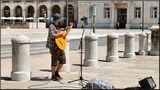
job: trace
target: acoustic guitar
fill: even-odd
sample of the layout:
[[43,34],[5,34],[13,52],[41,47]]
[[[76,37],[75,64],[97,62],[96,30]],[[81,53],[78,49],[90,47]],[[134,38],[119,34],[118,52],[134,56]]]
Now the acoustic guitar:
[[73,23],[70,23],[69,28],[64,28],[66,29],[60,32],[63,32],[63,35],[59,37],[56,38],[55,41],[60,50],[63,50],[64,51],[67,43],[68,41],[68,39],[66,37],[70,31],[73,25]]

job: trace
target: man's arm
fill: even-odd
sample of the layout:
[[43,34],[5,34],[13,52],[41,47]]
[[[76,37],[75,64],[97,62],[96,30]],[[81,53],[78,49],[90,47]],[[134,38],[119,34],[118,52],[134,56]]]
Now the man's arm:
[[50,34],[51,36],[49,37],[55,38],[63,35],[63,32],[56,32],[58,31],[55,27],[54,25],[50,25],[49,28],[50,31],[48,31],[52,34]]
[[69,25],[66,29],[66,34],[63,36],[66,37],[68,35],[71,30],[73,26],[73,23],[70,23],[70,27]]

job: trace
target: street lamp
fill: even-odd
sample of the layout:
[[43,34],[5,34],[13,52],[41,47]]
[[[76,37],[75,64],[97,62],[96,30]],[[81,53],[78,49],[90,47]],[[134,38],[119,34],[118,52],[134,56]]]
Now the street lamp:
[[92,23],[93,33],[95,33],[95,22],[96,10],[96,5],[95,4],[91,6],[90,9],[89,14],[90,12],[90,18],[94,19],[93,20]]
[[68,25],[68,0],[64,0],[66,1],[66,25]]
[[144,31],[144,0],[142,0],[142,31]]
[[159,30],[160,28],[160,0],[159,1],[159,20],[158,22],[159,26]]
[[93,8],[93,33],[95,33],[95,22],[96,10],[96,5],[94,3]]
[[37,16],[36,14],[36,27],[38,30],[38,15],[39,15],[38,11],[37,7],[38,9],[38,0],[36,0],[36,10],[37,8],[36,12]]
[[[0,30],[1,28],[1,13],[0,15]],[[1,2],[3,1],[0,1],[0,13],[1,11]],[[0,31],[1,33],[1,29]]]

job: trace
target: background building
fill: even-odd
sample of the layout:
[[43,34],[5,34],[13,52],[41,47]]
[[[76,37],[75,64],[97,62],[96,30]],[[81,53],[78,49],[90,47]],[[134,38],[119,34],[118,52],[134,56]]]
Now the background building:
[[[142,23],[142,0],[68,0],[68,21],[72,21],[75,23],[75,27],[81,27],[81,23],[80,19],[84,16],[88,17],[89,19],[88,18],[89,23],[91,23],[93,19],[90,19],[90,7],[94,4],[96,4],[97,8],[96,16],[95,21],[96,19],[96,27],[99,28],[115,28],[118,21],[120,24],[120,28],[140,28],[140,24]],[[6,25],[10,24],[12,25],[21,24],[26,25],[30,25],[27,23],[32,22],[34,22],[39,21],[37,22],[42,23],[46,21],[44,20],[48,18],[51,16],[56,13],[58,13],[66,17],[67,13],[66,12],[66,0],[4,0],[2,1],[1,10],[1,18],[3,23],[1,24]],[[147,28],[154,24],[158,24],[159,12],[159,0],[145,0],[144,3],[144,27]],[[87,27],[91,27],[91,24],[89,24]]]

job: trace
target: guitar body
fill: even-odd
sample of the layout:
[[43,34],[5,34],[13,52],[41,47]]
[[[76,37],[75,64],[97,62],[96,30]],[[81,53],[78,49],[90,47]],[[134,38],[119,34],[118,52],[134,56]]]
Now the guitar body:
[[61,30],[59,31],[64,33],[63,34],[61,37],[57,37],[55,40],[55,42],[59,48],[60,50],[64,51],[67,43],[68,41],[66,37],[73,26],[73,23],[71,21],[69,27],[67,27],[66,26],[65,31],[61,31]]
[[[62,37],[57,37],[55,40],[56,43],[59,48],[59,49],[64,51],[67,43],[68,41],[66,37],[65,39],[62,35]],[[66,32],[65,31],[63,35],[65,35]]]

